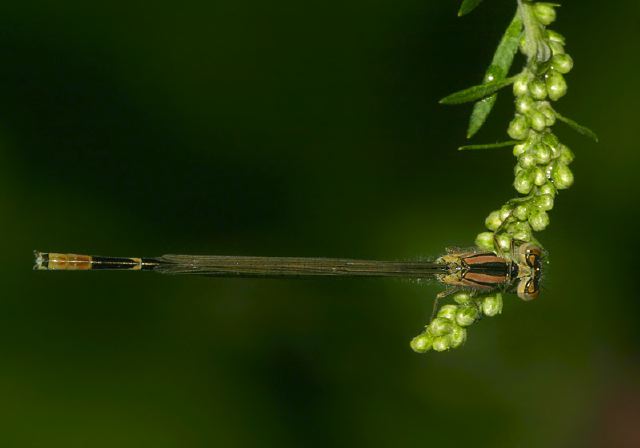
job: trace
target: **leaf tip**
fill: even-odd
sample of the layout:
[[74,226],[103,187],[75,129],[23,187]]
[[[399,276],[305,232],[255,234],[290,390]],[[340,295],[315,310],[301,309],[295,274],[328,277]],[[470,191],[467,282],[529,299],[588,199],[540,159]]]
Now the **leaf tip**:
[[460,17],[469,13],[473,11],[482,1],[483,0],[463,0],[463,1],[458,11],[458,17]]

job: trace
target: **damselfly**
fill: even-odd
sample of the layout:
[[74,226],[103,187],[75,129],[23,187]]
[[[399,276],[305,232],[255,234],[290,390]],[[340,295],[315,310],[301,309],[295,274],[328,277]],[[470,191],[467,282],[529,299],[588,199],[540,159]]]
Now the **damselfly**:
[[511,256],[499,256],[494,253],[475,250],[449,250],[447,254],[432,261],[386,261],[320,258],[171,255],[150,258],[123,258],[68,254],[35,252],[35,270],[126,270],[149,271],[165,274],[184,274],[223,277],[307,277],[329,276],[334,277],[390,277],[414,279],[435,279],[449,288],[438,297],[443,297],[460,290],[469,290],[473,292],[487,292],[496,291],[515,292],[523,301],[538,298],[541,273],[541,248],[531,244],[523,244],[512,250]]

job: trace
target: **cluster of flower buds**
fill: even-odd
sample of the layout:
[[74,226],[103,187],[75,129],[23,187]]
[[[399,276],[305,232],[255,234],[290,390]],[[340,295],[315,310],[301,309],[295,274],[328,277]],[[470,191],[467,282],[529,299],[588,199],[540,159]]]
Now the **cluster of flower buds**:
[[[548,213],[553,207],[558,191],[569,188],[574,180],[569,164],[575,159],[572,151],[560,142],[551,130],[557,121],[562,121],[581,133],[598,141],[594,132],[559,114],[551,105],[567,94],[567,84],[564,77],[573,69],[573,60],[565,51],[565,38],[547,27],[556,20],[555,3],[518,1],[518,14],[507,30],[494,58],[494,64],[506,63],[503,71],[507,74],[512,60],[505,58],[505,54],[514,55],[518,47],[528,60],[521,74],[504,80],[512,84],[515,97],[515,116],[509,125],[507,133],[516,143],[512,151],[518,162],[514,171],[515,179],[513,185],[519,196],[507,202],[498,210],[491,212],[484,222],[488,231],[478,234],[475,243],[480,249],[509,255],[514,241],[537,243],[533,233],[546,229],[550,221]],[[440,352],[459,347],[466,341],[468,327],[483,316],[493,316],[502,312],[502,295],[498,293],[471,295],[463,291],[453,296],[456,303],[442,306],[423,332],[410,341],[413,351],[423,353],[431,350]],[[476,99],[488,92],[477,85],[444,98],[441,102],[445,104],[457,104]],[[471,135],[477,131],[478,119],[481,127],[493,103],[479,102],[474,109],[471,124],[475,126]],[[475,145],[475,149],[508,146],[511,142],[506,145]],[[493,76],[490,70],[485,83],[494,82]],[[493,89],[508,85],[499,82]],[[468,2],[476,5],[480,2]]]
[[[573,60],[564,50],[565,41],[564,36],[545,28],[556,19],[555,7],[547,3],[535,3],[532,8],[541,29],[538,45],[547,48],[548,59],[528,64],[513,84],[516,113],[508,128],[508,135],[519,142],[512,151],[518,162],[515,169],[514,189],[523,196],[509,201],[499,210],[491,212],[485,222],[488,232],[480,233],[476,240],[477,246],[484,249],[508,252],[512,240],[528,242],[533,240],[533,231],[543,231],[549,224],[548,211],[552,209],[557,192],[573,185],[573,174],[568,166],[573,160],[574,156],[571,150],[560,142],[551,130],[558,116],[550,103],[566,95],[567,85],[564,77],[573,67]],[[526,43],[521,43],[521,51],[526,52]]]
[[411,347],[415,352],[422,353],[432,350],[440,352],[459,347],[466,341],[467,333],[466,327],[471,325],[483,316],[494,316],[502,312],[502,297],[500,293],[485,296],[481,298],[471,297],[468,293],[460,292],[453,297],[456,304],[443,305],[438,311],[437,316],[425,327],[425,331],[411,340]]

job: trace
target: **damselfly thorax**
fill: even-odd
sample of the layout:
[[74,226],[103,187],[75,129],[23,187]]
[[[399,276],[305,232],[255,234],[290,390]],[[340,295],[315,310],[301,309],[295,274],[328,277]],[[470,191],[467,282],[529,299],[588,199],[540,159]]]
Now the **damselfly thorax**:
[[528,243],[514,249],[510,257],[475,250],[463,251],[452,251],[434,261],[389,261],[319,258],[169,255],[152,258],[121,258],[71,254],[35,252],[35,270],[125,270],[152,271],[165,274],[186,274],[225,277],[315,277],[319,276],[346,277],[390,277],[420,279],[434,278],[449,288],[443,295],[460,290],[487,292],[497,290],[517,293],[523,300],[534,300],[539,294],[539,283],[541,272],[541,249]]

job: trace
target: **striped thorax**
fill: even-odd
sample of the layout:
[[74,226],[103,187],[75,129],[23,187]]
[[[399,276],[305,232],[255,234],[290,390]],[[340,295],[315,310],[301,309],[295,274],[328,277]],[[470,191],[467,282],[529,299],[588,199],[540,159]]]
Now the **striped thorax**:
[[499,256],[492,252],[453,252],[441,257],[436,261],[447,266],[447,272],[439,275],[438,280],[444,284],[457,288],[467,289],[487,292],[495,290],[515,291],[521,299],[529,301],[537,298],[539,294],[539,284],[541,273],[541,262],[542,252],[540,248],[531,244],[522,244],[510,258]]

